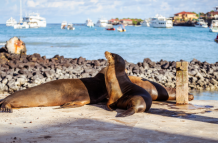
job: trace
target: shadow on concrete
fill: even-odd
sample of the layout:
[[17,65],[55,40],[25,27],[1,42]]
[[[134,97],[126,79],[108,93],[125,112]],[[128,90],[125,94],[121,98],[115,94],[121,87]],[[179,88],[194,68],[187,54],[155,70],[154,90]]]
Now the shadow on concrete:
[[[218,118],[208,117],[199,115],[199,113],[197,114],[193,114],[187,113],[183,111],[173,111],[165,109],[159,108],[150,108],[150,110],[146,113],[154,114],[162,116],[164,116],[178,118],[190,120],[195,121],[205,122],[209,123],[218,124]],[[163,105],[170,104],[176,104],[176,102],[174,101],[159,101],[152,104],[156,104]],[[102,102],[97,104],[93,104],[90,106],[93,106],[101,108],[105,110],[107,110],[106,107],[106,102]],[[126,110],[118,109],[116,111],[118,115],[125,111]],[[201,114],[203,114],[206,112],[204,111],[203,110]],[[208,111],[211,112],[215,112],[213,111]]]
[[[197,121],[209,123],[218,124],[218,118],[217,118],[202,116],[198,114],[193,114],[187,113],[183,111],[173,111],[165,109],[157,108],[151,108],[147,113],[163,116],[172,117],[184,119],[195,121]],[[211,112],[213,112],[212,110]],[[204,112],[205,114],[205,111]]]
[[[0,135],[0,142],[12,142],[14,141],[18,143],[21,142],[21,143],[26,142],[32,143],[43,142],[66,142],[64,143],[73,142],[131,142],[141,142],[145,143],[150,142],[165,142],[169,143],[180,142],[180,143],[185,142],[189,142],[193,143],[196,142],[201,143],[218,142],[215,140],[199,137],[189,136],[164,132],[163,131],[146,129],[134,127],[136,123],[135,124],[123,123],[124,125],[115,123],[111,123],[100,121],[100,119],[88,119],[80,118],[78,119],[73,119],[73,121],[65,120],[65,119],[51,125],[46,124],[43,122],[41,126],[38,126],[34,128],[16,128],[5,136]],[[110,120],[115,120],[114,118]],[[116,119],[119,121],[121,120]]]

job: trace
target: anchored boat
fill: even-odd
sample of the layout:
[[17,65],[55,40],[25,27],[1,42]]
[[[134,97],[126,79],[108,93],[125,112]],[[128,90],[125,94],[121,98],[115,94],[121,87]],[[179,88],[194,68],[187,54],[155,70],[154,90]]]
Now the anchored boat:
[[11,17],[10,19],[6,21],[6,26],[13,26],[18,23],[17,22],[17,21]]
[[117,29],[118,32],[126,32],[125,26],[123,26],[123,28],[119,26]]
[[86,21],[86,26],[92,28],[90,27],[94,27],[94,24],[91,19],[88,18]]
[[72,23],[70,23],[67,25],[67,29],[70,30],[75,30],[75,26],[74,28]]
[[30,28],[27,22],[22,22],[24,23],[19,23],[15,25],[14,24],[14,29],[26,29]]
[[208,31],[213,32],[218,32],[218,20],[212,20],[211,27],[210,25],[210,30]]
[[98,20],[96,24],[97,27],[106,27],[108,23],[108,20],[103,18],[102,18]]
[[61,29],[65,29],[67,25],[67,22],[65,21],[64,20],[61,24]]
[[217,42],[218,44],[218,33],[216,39],[215,37],[215,42]]
[[115,29],[112,24],[108,24],[106,28],[106,30],[115,31]]

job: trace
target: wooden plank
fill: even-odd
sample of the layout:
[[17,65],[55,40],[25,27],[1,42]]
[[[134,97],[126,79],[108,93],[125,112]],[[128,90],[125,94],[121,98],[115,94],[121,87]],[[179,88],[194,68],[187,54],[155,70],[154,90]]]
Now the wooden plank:
[[188,104],[188,62],[176,62],[176,104]]

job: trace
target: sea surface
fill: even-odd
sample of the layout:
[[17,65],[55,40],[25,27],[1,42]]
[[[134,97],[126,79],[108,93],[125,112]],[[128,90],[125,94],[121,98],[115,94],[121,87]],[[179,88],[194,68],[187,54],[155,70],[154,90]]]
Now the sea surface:
[[195,58],[201,61],[206,61],[210,63],[214,63],[218,61],[218,44],[214,42],[214,40],[217,34],[210,32],[208,28],[184,27],[174,27],[170,29],[162,28],[141,27],[127,26],[126,28],[127,32],[109,31],[99,27],[91,28],[84,26],[75,26],[75,31],[64,30],[60,28],[60,24],[48,24],[46,28],[30,29],[13,29],[13,27],[6,27],[4,23],[0,27],[0,46],[3,46],[7,40],[14,36],[20,37],[26,44],[27,48],[27,54],[39,53],[43,56],[50,58],[57,54],[62,55],[67,58],[77,58],[81,56],[89,60],[105,58],[103,53],[106,51],[113,52],[118,54],[128,61],[133,63],[142,62],[144,58],[149,58],[153,61],[160,61],[161,59],[171,61],[178,61],[181,59],[188,61],[190,61]]
[[[85,26],[75,26],[75,31],[62,29],[60,24],[48,24],[46,28],[30,29],[15,29],[12,27],[6,27],[5,24],[0,24],[0,47],[5,45],[6,41],[15,36],[16,36],[26,43],[27,50],[27,54],[39,53],[42,56],[46,56],[47,58],[51,58],[58,54],[63,56],[66,58],[77,58],[81,56],[89,60],[98,59],[105,59],[104,54],[105,51],[116,53],[120,55],[129,62],[137,63],[138,62],[142,62],[144,58],[150,58],[151,60],[156,62],[162,60],[160,59],[171,61],[178,61],[181,59],[188,61],[190,61],[194,58],[201,61],[206,61],[209,63],[213,63],[218,62],[218,43],[214,42],[217,33],[209,32],[209,28],[183,27],[174,27],[170,29],[162,28],[141,27],[127,26],[126,28],[127,32],[109,31],[99,27],[89,28]],[[197,97],[194,99],[203,100],[218,100],[218,92],[192,92]]]

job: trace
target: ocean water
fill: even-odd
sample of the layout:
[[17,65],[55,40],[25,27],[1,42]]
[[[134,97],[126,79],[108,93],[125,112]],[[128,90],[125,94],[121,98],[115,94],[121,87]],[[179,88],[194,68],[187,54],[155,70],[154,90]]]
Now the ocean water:
[[94,28],[89,28],[85,26],[75,26],[76,30],[72,31],[60,29],[60,24],[48,24],[46,28],[30,29],[13,29],[13,27],[6,27],[3,23],[0,27],[0,46],[3,46],[7,40],[14,36],[20,37],[26,44],[27,50],[27,54],[39,53],[43,56],[50,58],[57,54],[62,55],[67,58],[77,58],[81,56],[89,60],[105,58],[103,53],[106,51],[113,52],[118,54],[128,61],[133,63],[142,62],[144,58],[149,58],[153,61],[160,61],[161,59],[171,61],[178,61],[181,59],[188,61],[190,61],[195,58],[201,61],[206,61],[210,63],[214,63],[218,61],[218,44],[214,42],[216,35],[216,33],[209,32],[209,28],[181,27],[174,27],[170,29],[160,28],[142,27],[126,26],[127,32],[108,31],[103,28],[96,27]]
[[[75,31],[69,31],[65,29],[60,29],[61,24],[48,24],[46,28],[32,29],[13,29],[13,27],[6,27],[3,23],[0,27],[0,47],[5,45],[6,41],[15,36],[16,36],[26,43],[27,50],[27,54],[39,53],[42,56],[46,56],[47,58],[51,58],[57,54],[62,55],[66,58],[77,58],[81,56],[89,60],[105,58],[103,53],[106,51],[113,52],[118,54],[128,61],[133,63],[142,62],[144,58],[149,58],[153,61],[160,61],[161,59],[171,61],[178,61],[181,59],[188,61],[190,61],[195,58],[201,61],[206,61],[210,63],[214,63],[218,61],[218,43],[214,42],[214,40],[217,34],[210,32],[208,28],[182,27],[174,27],[170,29],[159,28],[127,26],[126,28],[127,32],[107,31],[103,28],[96,27],[92,28],[89,28],[85,26],[75,26]],[[195,97],[195,100],[218,100],[218,92],[199,92],[191,91]]]

